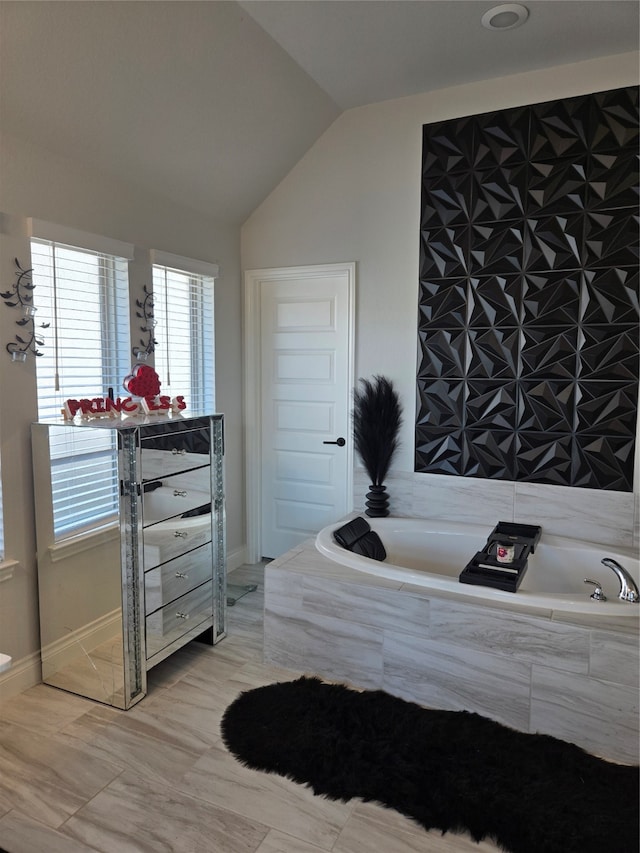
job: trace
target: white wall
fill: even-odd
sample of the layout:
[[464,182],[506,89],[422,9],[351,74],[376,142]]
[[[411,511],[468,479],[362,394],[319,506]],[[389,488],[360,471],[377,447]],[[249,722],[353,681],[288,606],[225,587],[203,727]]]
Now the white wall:
[[[0,235],[0,280],[5,290],[15,282],[13,257],[27,259],[28,244],[20,226],[21,218],[34,217],[132,243],[142,251],[153,248],[220,264],[220,274],[215,290],[217,408],[226,416],[227,540],[229,552],[239,560],[244,557],[244,479],[242,445],[241,340],[241,294],[239,264],[239,229],[206,219],[199,214],[115,180],[110,176],[85,169],[76,163],[4,134],[0,139],[0,185],[2,210],[11,215],[0,222],[6,233]],[[5,696],[34,682],[39,648],[37,586],[30,435],[30,422],[36,418],[35,365],[32,357],[24,364],[11,364],[4,345],[13,338],[16,330],[13,312],[3,304],[0,309],[0,439],[2,443],[3,506],[5,517],[5,555],[17,561],[5,581],[0,571],[0,652],[12,655],[15,664],[0,684],[0,696]],[[139,275],[139,263],[132,264],[133,276]]]
[[[396,382],[406,411],[401,448],[392,469],[411,492],[419,481],[421,496],[427,483],[430,498],[415,496],[421,511],[409,505],[415,514],[434,514],[441,508],[451,511],[485,511],[491,520],[541,516],[575,535],[593,536],[593,522],[605,515],[600,541],[633,545],[634,495],[622,493],[595,494],[589,490],[572,489],[569,503],[567,489],[533,484],[517,484],[413,474],[420,195],[422,125],[439,120],[638,84],[638,55],[631,53],[461,86],[349,110],[341,116],[244,224],[241,233],[242,268],[249,269],[350,261],[357,261],[356,376],[384,373]],[[565,506],[580,501],[580,507]]]

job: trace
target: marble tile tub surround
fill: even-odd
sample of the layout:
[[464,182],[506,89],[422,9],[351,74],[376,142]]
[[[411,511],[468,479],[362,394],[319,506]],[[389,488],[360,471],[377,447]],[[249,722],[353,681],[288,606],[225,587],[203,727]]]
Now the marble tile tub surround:
[[[545,533],[626,548],[640,549],[640,494],[540,484],[477,479],[443,475],[399,472],[392,471],[385,482],[390,499],[391,515],[485,524],[491,529],[499,521],[510,521],[540,525]],[[366,473],[361,469],[356,469],[354,479],[354,511],[363,512],[368,485]]]
[[316,551],[313,539],[268,564],[265,571],[264,662],[296,670],[302,669],[365,688],[380,689],[427,706],[456,710],[472,710],[524,731],[547,733],[578,744],[596,755],[627,763],[637,763],[639,747],[639,696],[638,689],[640,608],[637,619],[603,625],[598,616],[557,617],[554,612],[535,607],[516,614],[507,604],[479,604],[477,599],[455,599],[417,587],[367,575],[332,562]]

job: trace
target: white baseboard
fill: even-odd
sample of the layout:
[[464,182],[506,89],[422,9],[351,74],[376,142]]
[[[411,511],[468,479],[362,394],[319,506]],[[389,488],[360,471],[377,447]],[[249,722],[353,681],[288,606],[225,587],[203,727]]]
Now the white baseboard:
[[0,700],[4,701],[42,682],[40,653],[38,651],[13,662],[9,669],[0,674]]
[[121,632],[120,619],[120,609],[98,619],[93,623],[65,636],[41,651],[36,652],[13,662],[10,668],[0,674],[0,701],[6,700],[42,682],[43,678],[43,656],[45,661],[44,665],[50,672],[55,672],[77,657],[79,645],[93,648],[113,636],[114,631]]
[[227,572],[230,572],[247,563],[247,549],[246,545],[241,546],[241,547],[227,553],[226,557],[227,567]]
[[121,610],[118,608],[75,631],[70,632],[41,650],[43,678],[48,678],[76,660],[80,654],[86,653],[85,650],[91,650],[113,638],[122,636],[122,629]]

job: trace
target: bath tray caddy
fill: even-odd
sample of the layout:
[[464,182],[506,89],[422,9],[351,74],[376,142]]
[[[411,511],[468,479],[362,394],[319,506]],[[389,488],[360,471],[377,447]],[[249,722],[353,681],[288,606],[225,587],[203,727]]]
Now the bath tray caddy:
[[[483,550],[476,553],[460,574],[459,581],[463,583],[486,586],[512,592],[517,591],[527,569],[529,555],[533,554],[541,536],[541,526],[499,522],[491,533]],[[514,552],[513,559],[507,563],[497,560],[497,547],[505,544],[513,546]]]

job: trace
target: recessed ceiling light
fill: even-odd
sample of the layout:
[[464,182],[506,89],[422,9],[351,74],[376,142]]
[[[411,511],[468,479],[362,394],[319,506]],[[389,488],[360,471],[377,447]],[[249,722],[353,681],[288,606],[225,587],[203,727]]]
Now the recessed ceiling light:
[[484,27],[491,30],[505,30],[512,29],[524,23],[527,19],[529,15],[529,10],[523,5],[516,3],[509,3],[496,6],[485,12],[480,21]]

